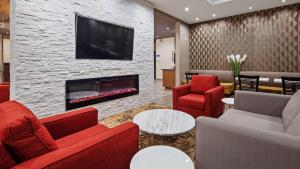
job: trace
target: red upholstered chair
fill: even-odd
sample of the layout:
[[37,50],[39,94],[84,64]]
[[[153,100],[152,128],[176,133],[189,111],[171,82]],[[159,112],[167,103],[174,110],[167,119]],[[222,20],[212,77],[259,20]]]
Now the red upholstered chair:
[[223,104],[221,100],[224,96],[224,87],[220,86],[220,82],[216,76],[204,75],[193,75],[191,84],[178,87],[173,89],[173,109],[182,111],[187,113],[191,115],[195,118],[199,116],[218,117],[223,111]]
[[[135,153],[139,150],[139,131],[138,126],[132,123],[126,123],[110,129],[105,126],[98,123],[98,111],[93,108],[88,108],[74,111],[38,120],[29,109],[14,101],[9,101],[0,104],[0,169],[10,168],[17,169],[94,169],[129,169],[130,162]],[[19,150],[23,151],[23,155],[27,153],[27,160],[21,160],[15,155],[21,153],[13,150],[13,146],[16,148],[24,148]],[[34,152],[39,155],[31,158],[29,152]],[[52,149],[45,150],[49,144],[53,145]],[[42,148],[47,152],[36,152]],[[31,128],[34,134],[28,137],[28,133],[32,132]],[[46,142],[40,140],[46,140],[42,137],[47,137]],[[5,121],[9,121],[9,124],[5,124]],[[40,146],[33,146],[37,143]],[[25,148],[29,146],[33,148]],[[32,142],[31,145],[27,143]],[[26,125],[26,123],[31,125]]]
[[10,95],[10,87],[9,83],[2,83],[4,84],[0,84],[0,103],[7,101],[9,101]]

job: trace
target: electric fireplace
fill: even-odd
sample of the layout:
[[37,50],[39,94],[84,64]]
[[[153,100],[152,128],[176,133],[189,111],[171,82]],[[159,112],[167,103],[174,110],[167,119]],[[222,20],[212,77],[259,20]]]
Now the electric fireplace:
[[66,80],[66,110],[69,110],[86,106],[103,102],[120,98],[139,94],[139,75],[127,75],[125,76],[119,76],[107,77],[87,79],[73,80]]

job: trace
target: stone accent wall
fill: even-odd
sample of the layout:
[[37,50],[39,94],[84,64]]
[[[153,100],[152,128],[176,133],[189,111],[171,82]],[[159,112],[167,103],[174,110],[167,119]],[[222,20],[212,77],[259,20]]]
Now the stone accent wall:
[[242,67],[243,70],[248,71],[291,72],[300,72],[300,3],[251,13],[250,13],[229,17],[191,25],[190,30],[190,69],[223,70],[231,70],[230,66],[225,57],[230,54],[247,54],[248,57],[245,63]]
[[[153,101],[154,95],[154,81],[153,77],[154,71],[153,55],[154,19],[153,8],[151,4],[141,0],[94,0],[90,1],[80,0],[12,0],[12,7],[11,15],[12,39],[12,75],[11,79],[12,85],[11,90],[12,94],[12,98],[22,102],[40,117],[50,116],[65,111],[65,80],[102,77],[108,76],[136,74],[140,74],[140,94],[135,96],[128,97],[99,104],[93,106],[99,109],[101,118]],[[75,60],[75,13],[77,13],[104,21],[110,22],[129,27],[133,27],[135,30],[133,61],[99,60]]]

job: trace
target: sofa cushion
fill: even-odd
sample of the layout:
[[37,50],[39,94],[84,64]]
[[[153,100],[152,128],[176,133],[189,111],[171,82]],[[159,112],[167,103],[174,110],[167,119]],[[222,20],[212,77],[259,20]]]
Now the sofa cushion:
[[298,114],[294,119],[287,129],[286,132],[288,134],[300,137],[300,114]]
[[297,91],[290,99],[287,104],[282,113],[283,123],[285,128],[287,129],[292,122],[295,117],[300,113],[300,90]]
[[12,167],[17,164],[16,163],[16,162],[12,156],[7,150],[5,146],[3,145],[1,141],[0,142],[0,168],[3,169],[7,169]]
[[220,84],[217,77],[216,76],[204,75],[194,75],[192,76],[191,89],[191,93],[200,94],[205,94],[203,93],[211,89],[220,85]]
[[205,108],[205,99],[204,95],[194,94],[188,94],[178,98],[178,105],[184,107],[188,107],[200,110],[204,110]]
[[277,132],[285,132],[285,130],[283,126],[282,119],[278,117],[276,117],[264,115],[242,111],[234,109],[230,109],[224,113],[220,118],[221,120],[225,120],[231,122],[229,123],[235,124],[246,127],[250,128],[254,128],[256,129],[272,131]]
[[25,161],[36,156],[38,156],[54,150],[58,149],[57,145],[45,127],[44,127],[30,110],[21,104],[15,101],[3,102],[5,103],[0,104],[0,135],[3,142],[11,151],[15,159],[19,162]]
[[59,149],[62,148],[70,146],[75,144],[79,142],[87,139],[109,130],[110,129],[105,126],[100,124],[89,128],[67,136],[56,140],[57,146],[58,144]]

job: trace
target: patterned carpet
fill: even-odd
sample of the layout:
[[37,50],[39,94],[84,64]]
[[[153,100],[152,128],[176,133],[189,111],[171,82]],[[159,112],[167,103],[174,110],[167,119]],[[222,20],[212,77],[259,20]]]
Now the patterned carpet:
[[[195,154],[195,129],[190,132],[176,137],[169,137],[155,136],[154,138],[154,142],[155,143],[151,144],[151,137],[149,134],[143,133],[140,136],[140,149],[142,149],[149,146],[156,145],[166,145],[171,146],[177,148],[181,150],[190,156],[192,160],[194,160]],[[133,117],[137,114],[143,111],[153,109],[165,109],[170,108],[172,107],[161,106],[157,104],[153,103],[152,104],[148,104],[119,114],[109,117],[100,121],[103,124],[109,127],[113,127],[124,123],[132,121]]]

